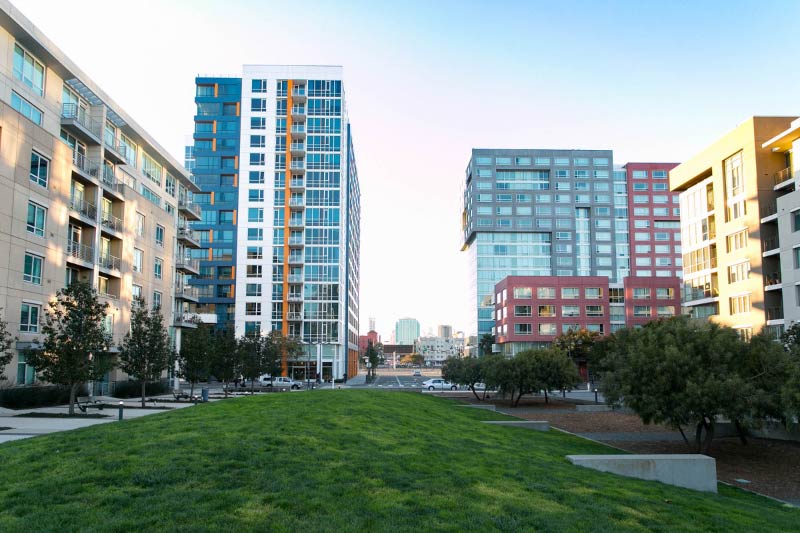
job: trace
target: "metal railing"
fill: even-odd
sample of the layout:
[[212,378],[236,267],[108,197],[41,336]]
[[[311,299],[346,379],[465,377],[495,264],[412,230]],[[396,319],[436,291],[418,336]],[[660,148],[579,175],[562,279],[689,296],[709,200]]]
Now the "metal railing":
[[299,254],[290,254],[288,258],[288,263],[291,264],[302,264],[303,262],[303,256]]
[[298,321],[302,320],[302,313],[296,312],[288,312],[287,315],[287,319],[290,320],[294,321]]
[[775,173],[773,177],[774,179],[774,184],[777,185],[782,183],[788,180],[792,179],[792,175],[791,168],[785,168],[780,171]]
[[771,307],[766,309],[767,320],[778,320],[784,318],[783,307]]
[[289,227],[294,228],[298,228],[303,227],[303,220],[301,219],[290,219],[289,223]]
[[291,302],[302,302],[303,298],[302,294],[289,294],[288,297],[288,301]]
[[293,151],[305,151],[305,143],[298,143],[294,142],[290,144],[290,149]]
[[180,210],[188,211],[194,214],[199,217],[201,216],[201,211],[200,206],[192,202],[190,202],[186,199],[179,199],[179,206],[178,206]]
[[97,264],[102,268],[110,270],[120,270],[121,264],[121,259],[117,257],[110,254],[100,254],[97,259]]
[[73,165],[80,170],[93,177],[97,177],[99,172],[99,164],[95,161],[88,158],[83,154],[75,151],[73,153]]
[[194,271],[199,271],[199,261],[195,259],[192,259],[184,257],[178,257],[176,260],[176,268],[183,269],[191,269]]
[[289,205],[295,207],[301,207],[305,205],[304,200],[303,198],[290,198],[290,200]]
[[765,252],[779,248],[779,240],[777,236],[773,236],[762,239],[762,252]]
[[74,120],[95,136],[99,136],[99,129],[96,123],[88,114],[87,110],[74,103],[64,103],[62,106],[61,118],[69,120]]
[[189,228],[183,226],[179,226],[177,232],[178,238],[187,239],[197,242],[199,242],[198,236],[195,231]]
[[305,180],[299,179],[292,179],[290,182],[290,188],[305,188],[304,181]]
[[123,219],[117,217],[110,213],[106,213],[102,213],[101,222],[102,226],[109,229],[113,231],[120,232],[124,230],[124,224]]
[[289,283],[302,283],[303,281],[303,276],[301,275],[289,275],[288,278]]
[[295,246],[299,245],[303,245],[303,238],[299,237],[290,237],[288,243],[289,245],[293,245]]
[[304,133],[306,132],[305,125],[306,124],[292,124],[291,129],[291,133]]
[[782,283],[781,272],[775,272],[773,273],[764,275],[764,285],[766,286],[777,285]]
[[69,207],[70,209],[79,213],[83,216],[93,220],[97,220],[97,209],[95,205],[85,200],[73,197],[71,197]]
[[67,245],[66,252],[68,256],[87,262],[94,262],[94,249],[91,247],[76,241],[68,240]]
[[774,202],[761,206],[760,211],[760,217],[763,218],[773,215],[777,213],[777,204]]
[[290,168],[293,169],[303,170],[305,167],[304,161],[296,161],[292,160]]
[[198,298],[198,294],[195,287],[188,285],[182,286],[176,286],[175,293],[176,297],[181,298],[187,298],[196,299]]

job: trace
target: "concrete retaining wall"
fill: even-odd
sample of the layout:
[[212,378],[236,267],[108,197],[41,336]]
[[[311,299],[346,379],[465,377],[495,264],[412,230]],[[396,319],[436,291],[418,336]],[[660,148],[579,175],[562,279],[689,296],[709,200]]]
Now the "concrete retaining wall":
[[496,411],[496,406],[493,404],[459,404],[458,407],[464,407],[473,408],[484,409],[492,411]]
[[576,411],[581,412],[607,412],[612,411],[611,406],[604,404],[577,404],[576,407]]
[[567,459],[573,464],[600,471],[641,479],[658,481],[668,484],[705,492],[717,493],[717,485],[716,464],[713,458],[699,454],[666,454],[662,455],[567,455]]
[[549,421],[483,421],[483,423],[495,425],[511,426],[516,427],[521,427],[533,430],[540,431],[549,431]]

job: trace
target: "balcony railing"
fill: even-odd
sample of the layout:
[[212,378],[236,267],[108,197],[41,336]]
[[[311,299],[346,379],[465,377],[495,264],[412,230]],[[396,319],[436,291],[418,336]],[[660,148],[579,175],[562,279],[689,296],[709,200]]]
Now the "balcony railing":
[[775,272],[771,274],[764,274],[764,285],[766,286],[777,285],[782,283],[781,272]]
[[786,168],[774,174],[774,185],[778,185],[788,180],[792,179],[792,175],[791,168]]
[[779,240],[777,236],[772,236],[774,237],[769,237],[762,239],[762,252],[766,252],[777,249],[780,247]]
[[291,264],[302,264],[303,262],[303,256],[298,254],[297,255],[293,254],[290,254],[288,258],[288,263]]
[[291,133],[305,133],[306,129],[305,128],[305,124],[292,124],[291,129]]
[[304,199],[302,198],[290,198],[290,200],[289,205],[293,207],[300,207],[304,206]]
[[78,104],[70,103],[62,104],[62,111],[61,116],[63,119],[74,120],[95,136],[98,136],[100,130],[95,122],[89,115],[85,108],[81,108]]
[[68,256],[90,263],[94,261],[94,249],[91,247],[75,241],[69,240],[68,239],[66,252]]
[[298,161],[292,160],[291,163],[291,169],[301,170],[305,168],[305,166],[304,161]]
[[289,294],[288,297],[288,301],[291,302],[302,302],[303,298],[302,294]]
[[73,196],[70,201],[69,208],[72,210],[77,212],[81,215],[90,219],[95,220],[97,219],[97,209],[95,205],[81,198],[77,198]]
[[123,183],[117,180],[113,167],[103,165],[102,170],[102,181],[103,185],[109,189],[118,193],[124,196],[124,191],[125,187]]
[[95,161],[88,158],[83,154],[75,151],[73,153],[73,165],[80,170],[93,177],[97,177],[99,172],[99,164]]
[[289,245],[296,246],[302,245],[304,244],[303,239],[302,237],[290,237],[288,243]]
[[120,270],[121,264],[121,258],[117,257],[110,254],[102,254],[98,256],[97,262],[100,267],[105,269],[112,270]]
[[777,206],[775,202],[774,202],[761,206],[760,210],[760,214],[761,218],[764,218],[773,215],[777,213]]
[[289,227],[294,228],[299,228],[303,227],[303,220],[301,219],[290,219],[289,223]]
[[109,229],[113,231],[119,232],[123,231],[124,227],[124,223],[121,218],[117,217],[110,213],[102,213],[102,226]]
[[292,179],[290,182],[290,188],[302,189],[305,188],[304,181],[305,180],[299,179]]
[[178,206],[180,210],[187,211],[197,216],[198,218],[201,217],[201,208],[197,204],[190,202],[186,199],[179,199],[179,206]]
[[298,321],[302,320],[302,313],[296,312],[288,312],[287,315],[287,319],[293,321]]
[[766,309],[767,320],[778,320],[784,318],[783,307],[771,307]]
[[292,96],[305,96],[306,94],[305,87],[303,86],[296,86],[292,88]]
[[175,293],[176,297],[180,298],[197,299],[198,295],[196,288],[188,285],[182,286],[176,286]]
[[194,230],[183,226],[179,226],[177,230],[177,234],[178,238],[183,239],[187,239],[192,241],[199,242],[197,234]]
[[178,257],[176,260],[176,268],[181,269],[190,269],[194,271],[199,271],[199,261],[196,259],[192,259],[184,257]]
[[302,275],[298,275],[294,274],[296,275],[289,275],[288,278],[289,283],[302,283],[303,281],[303,277]]

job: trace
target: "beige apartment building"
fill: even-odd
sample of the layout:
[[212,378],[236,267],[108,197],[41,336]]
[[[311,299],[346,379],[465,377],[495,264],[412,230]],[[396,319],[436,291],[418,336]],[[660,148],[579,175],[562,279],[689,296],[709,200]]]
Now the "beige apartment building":
[[[36,382],[35,370],[26,364],[23,350],[39,341],[46,307],[58,290],[75,280],[88,281],[109,305],[106,326],[117,345],[129,329],[132,298],[141,295],[149,305],[159,303],[174,339],[179,342],[180,328],[194,326],[186,321],[197,299],[185,277],[197,273],[197,265],[189,258],[188,249],[200,247],[187,222],[200,219],[200,211],[191,201],[191,193],[198,190],[186,170],[8,1],[0,1],[0,225],[0,313],[17,339],[14,359],[4,373],[12,385],[28,385]],[[128,378],[116,370],[94,386],[94,393],[105,393],[114,381]]]
[[777,145],[782,133],[791,128],[794,117],[752,117],[687,161],[669,172],[671,190],[680,191],[681,233],[685,289],[684,306],[690,309],[693,317],[710,318],[739,330],[745,339],[767,327],[775,335],[781,334],[785,325],[782,271],[786,266],[781,260],[784,255],[788,258],[791,252],[781,253],[777,220],[779,216],[778,205],[788,212],[792,206],[780,199],[795,188],[794,182],[797,172],[792,173],[791,150]]

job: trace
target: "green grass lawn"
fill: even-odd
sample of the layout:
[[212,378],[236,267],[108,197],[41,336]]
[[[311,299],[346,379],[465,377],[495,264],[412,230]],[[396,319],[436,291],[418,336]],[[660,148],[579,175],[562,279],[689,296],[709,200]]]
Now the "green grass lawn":
[[457,407],[451,401],[419,394],[362,390],[341,390],[280,394],[228,400],[117,423],[103,425],[0,445],[0,531],[44,530],[119,531],[179,530],[184,531],[273,529],[291,531],[505,530],[594,531],[646,530],[787,531],[800,529],[800,511],[723,485],[718,496],[601,473],[570,465],[565,454],[609,453],[609,449],[569,435],[482,424],[478,421],[504,417],[488,411]]

